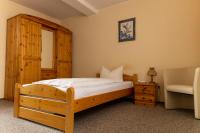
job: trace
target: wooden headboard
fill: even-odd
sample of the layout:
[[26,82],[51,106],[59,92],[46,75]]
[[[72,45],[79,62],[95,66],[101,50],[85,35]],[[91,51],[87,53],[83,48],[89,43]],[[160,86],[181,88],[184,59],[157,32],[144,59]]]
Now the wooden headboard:
[[[123,74],[123,80],[126,81],[132,81],[134,85],[137,81],[138,83],[138,75],[136,74],[131,75]],[[97,72],[96,77],[100,77],[100,73],[98,73]]]

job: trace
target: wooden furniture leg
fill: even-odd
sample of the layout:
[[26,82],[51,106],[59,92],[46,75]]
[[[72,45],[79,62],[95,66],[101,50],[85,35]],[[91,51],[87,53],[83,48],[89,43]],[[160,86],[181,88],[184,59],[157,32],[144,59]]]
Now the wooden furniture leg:
[[66,109],[65,124],[65,133],[73,133],[74,127],[74,88],[69,88],[66,93]]
[[14,112],[13,110],[14,114],[14,117],[18,117],[19,115],[19,107],[20,93],[20,89],[21,85],[20,84],[16,84],[15,86],[15,90],[14,93],[15,91],[14,96]]

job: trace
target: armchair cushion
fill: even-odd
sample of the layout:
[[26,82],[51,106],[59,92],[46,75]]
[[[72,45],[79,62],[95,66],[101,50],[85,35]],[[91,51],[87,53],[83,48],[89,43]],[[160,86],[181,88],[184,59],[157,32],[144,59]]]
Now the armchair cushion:
[[180,93],[189,94],[193,95],[193,86],[185,85],[167,85],[166,88],[167,91],[176,92]]

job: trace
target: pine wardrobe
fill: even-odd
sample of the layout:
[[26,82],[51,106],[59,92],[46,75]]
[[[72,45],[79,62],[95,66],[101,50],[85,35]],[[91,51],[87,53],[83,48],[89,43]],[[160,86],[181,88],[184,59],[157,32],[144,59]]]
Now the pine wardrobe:
[[[61,78],[70,78],[72,75],[72,32],[66,28],[57,24],[41,18],[25,14],[21,14],[7,20],[7,45],[6,50],[5,83],[5,89],[4,93],[5,99],[9,100],[13,100],[14,94],[15,83],[27,84],[36,81],[44,79]],[[42,64],[49,64],[47,68]],[[46,47],[43,47],[43,43],[45,43]],[[42,58],[43,54],[45,58]],[[46,38],[43,40],[44,36]]]

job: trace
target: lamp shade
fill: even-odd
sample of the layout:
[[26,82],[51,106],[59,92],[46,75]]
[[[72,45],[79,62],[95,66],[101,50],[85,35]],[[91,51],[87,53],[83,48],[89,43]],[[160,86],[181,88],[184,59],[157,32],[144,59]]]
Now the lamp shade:
[[157,73],[154,67],[150,67],[147,73],[149,76],[157,76]]

